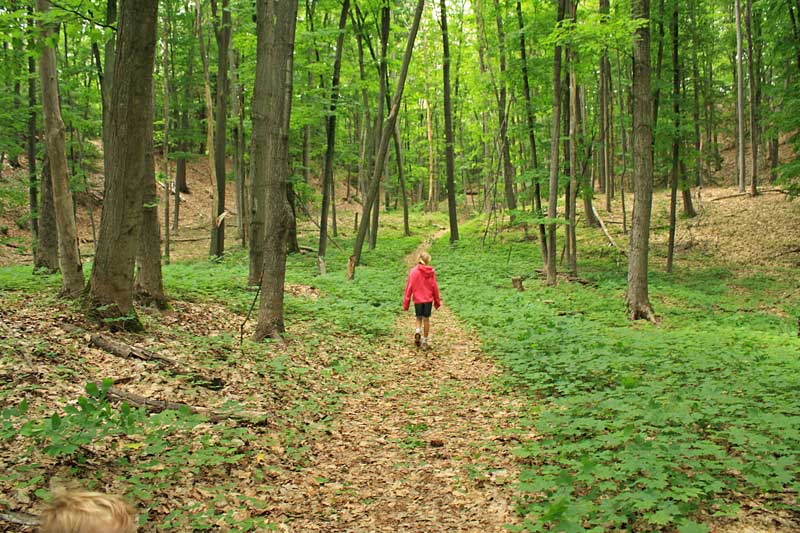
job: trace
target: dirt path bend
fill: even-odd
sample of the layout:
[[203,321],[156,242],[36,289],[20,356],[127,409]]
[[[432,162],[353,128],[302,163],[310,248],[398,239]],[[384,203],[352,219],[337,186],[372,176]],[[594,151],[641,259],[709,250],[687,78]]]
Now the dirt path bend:
[[344,405],[328,439],[321,439],[312,455],[312,464],[302,471],[301,479],[288,480],[280,489],[284,497],[281,529],[285,531],[366,532],[501,532],[504,525],[515,522],[513,491],[519,469],[512,453],[522,436],[518,421],[523,402],[506,391],[496,391],[498,368],[480,349],[479,341],[468,333],[444,305],[432,318],[432,351],[422,351],[413,346],[414,318],[409,312],[398,319],[394,334],[379,346]]

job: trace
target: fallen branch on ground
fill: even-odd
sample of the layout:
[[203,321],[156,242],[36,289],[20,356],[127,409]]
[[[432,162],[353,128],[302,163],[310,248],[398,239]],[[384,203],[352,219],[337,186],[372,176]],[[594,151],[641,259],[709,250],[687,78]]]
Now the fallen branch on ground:
[[618,249],[623,255],[627,255],[626,254],[625,250],[621,249],[617,244],[611,235],[608,231],[604,222],[597,212],[593,205],[592,210],[595,217],[598,221],[602,230],[610,244],[614,247]]
[[0,520],[8,523],[25,526],[34,527],[40,525],[40,520],[39,516],[23,512],[8,511],[0,514]]
[[774,258],[780,257],[791,254],[796,253],[800,253],[800,248],[794,248],[775,255]]
[[[213,422],[232,420],[254,424],[265,424],[269,413],[248,411],[224,412],[217,411],[209,408],[194,406],[180,402],[150,398],[122,390],[116,387],[112,386],[106,389],[106,394],[109,399],[126,402],[131,405],[144,408],[151,412],[157,413],[166,410],[188,410],[189,412],[206,416]],[[101,388],[101,384],[97,383],[98,388]]]
[[62,328],[70,333],[87,336],[90,344],[120,358],[135,359],[156,362],[173,375],[184,376],[188,377],[193,384],[214,390],[219,390],[224,386],[224,382],[219,378],[211,378],[201,375],[190,369],[181,366],[178,362],[140,347],[133,346],[97,333],[92,333],[71,324],[63,324]]
[[[746,192],[742,193],[739,193],[710,199],[712,201],[719,201],[727,199],[745,196],[752,196],[750,192]],[[790,194],[786,191],[781,189],[768,189],[764,190],[759,190],[758,195],[762,194],[771,193]]]

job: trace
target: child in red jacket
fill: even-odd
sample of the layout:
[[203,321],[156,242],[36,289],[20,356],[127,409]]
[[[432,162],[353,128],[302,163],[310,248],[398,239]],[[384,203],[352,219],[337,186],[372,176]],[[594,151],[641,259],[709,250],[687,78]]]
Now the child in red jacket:
[[[418,264],[410,271],[405,291],[403,303],[403,309],[408,311],[410,302],[413,297],[415,307],[416,323],[415,342],[416,346],[427,350],[429,348],[428,341],[430,330],[430,318],[433,306],[438,310],[441,304],[439,292],[434,269],[430,266],[431,256],[426,252],[420,252],[418,260]],[[421,328],[424,328],[422,338],[420,343]]]

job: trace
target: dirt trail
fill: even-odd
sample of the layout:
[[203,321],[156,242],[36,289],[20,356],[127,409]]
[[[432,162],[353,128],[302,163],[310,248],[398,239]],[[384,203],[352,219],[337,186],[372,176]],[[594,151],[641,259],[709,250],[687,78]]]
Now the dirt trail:
[[395,333],[376,351],[362,376],[345,402],[328,438],[319,441],[310,466],[303,470],[301,479],[287,477],[280,489],[283,497],[281,528],[286,531],[368,532],[500,532],[505,524],[514,522],[513,484],[517,478],[518,466],[511,452],[522,437],[518,417],[524,403],[512,395],[493,391],[498,368],[480,349],[478,340],[468,333],[444,305],[432,318],[432,351],[425,352],[413,347],[413,316],[407,313],[398,319]]

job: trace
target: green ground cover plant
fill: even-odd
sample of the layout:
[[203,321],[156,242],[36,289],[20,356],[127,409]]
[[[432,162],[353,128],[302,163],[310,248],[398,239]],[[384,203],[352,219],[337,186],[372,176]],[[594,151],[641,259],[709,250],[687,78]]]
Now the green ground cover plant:
[[[530,391],[535,408],[539,439],[523,443],[518,452],[527,465],[519,481],[524,530],[605,531],[611,529],[706,531],[700,523],[713,515],[736,515],[740,494],[764,497],[773,505],[798,509],[800,430],[800,346],[793,313],[797,311],[797,300],[780,299],[793,282],[779,273],[736,277],[733,267],[699,263],[671,277],[652,269],[651,297],[662,320],[660,325],[627,322],[624,307],[625,272],[612,251],[591,242],[580,243],[580,274],[589,284],[561,282],[557,288],[548,288],[531,274],[541,264],[536,243],[520,243],[519,233],[506,233],[492,245],[481,246],[482,221],[476,220],[462,227],[462,240],[454,245],[439,240],[432,249],[444,299],[481,336],[488,351],[497,356],[513,376],[513,383]],[[523,293],[511,289],[510,276],[530,275]]]

